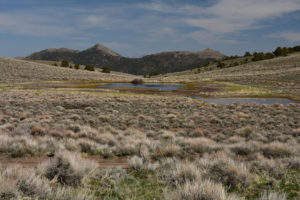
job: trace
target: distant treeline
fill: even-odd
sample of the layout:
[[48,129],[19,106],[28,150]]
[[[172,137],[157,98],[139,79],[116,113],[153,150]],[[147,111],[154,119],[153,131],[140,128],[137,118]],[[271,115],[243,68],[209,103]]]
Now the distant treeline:
[[[289,47],[278,47],[272,52],[265,52],[267,53],[261,52],[255,52],[252,54],[248,51],[245,52],[244,56],[240,56],[236,55],[232,56],[228,56],[226,57],[221,61],[217,61],[217,67],[220,68],[231,67],[246,63],[249,61],[259,61],[263,60],[270,59],[281,56],[286,56],[291,53],[300,52],[300,44],[299,46]],[[243,58],[244,57],[245,58],[241,63],[235,62],[228,65],[222,61],[232,60],[239,58]]]
[[[68,62],[70,61],[64,60],[62,61],[61,62],[60,67],[65,67],[73,69],[71,68],[73,68],[77,70],[81,69],[80,68],[80,65],[78,64],[74,64],[74,66],[71,66],[73,65]],[[85,64],[84,70],[93,71],[95,71],[95,67],[91,65],[87,64],[86,66]],[[103,73],[110,73],[110,68],[108,67],[103,67],[102,70]],[[58,64],[56,63],[51,64],[54,66],[58,66]]]
[[244,57],[248,57],[252,56],[252,61],[257,61],[261,60],[270,59],[281,56],[286,56],[291,53],[298,52],[300,52],[300,44],[299,46],[289,47],[280,47],[280,46],[276,48],[273,52],[265,52],[267,53],[261,52],[254,52],[252,55],[249,51],[245,52],[244,56],[236,56],[238,55],[233,56],[229,56],[224,58],[224,60],[229,60]]

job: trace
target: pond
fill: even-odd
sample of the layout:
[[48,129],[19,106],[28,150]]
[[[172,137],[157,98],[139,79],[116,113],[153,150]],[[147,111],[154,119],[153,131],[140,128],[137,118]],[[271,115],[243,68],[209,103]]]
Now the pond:
[[179,89],[184,86],[181,84],[170,84],[152,83],[139,84],[123,83],[113,83],[108,85],[100,86],[98,87],[105,88],[118,88],[122,87],[129,88],[133,88],[150,89],[162,91],[173,91]]
[[[190,96],[191,98],[217,104],[229,104],[238,103],[242,104],[249,103],[266,104],[270,104],[279,103],[285,105],[293,102],[292,100],[281,98],[246,98],[240,97],[212,98],[196,96]],[[102,85],[101,85],[97,87],[104,88],[133,88],[148,89],[157,90],[155,91],[169,92],[174,91],[174,94],[176,94],[176,90],[178,90],[184,87],[186,85],[182,84],[158,83],[146,83],[142,84],[122,83],[110,83],[112,84]],[[143,89],[139,92],[143,93]]]
[[266,104],[270,104],[279,103],[285,105],[291,103],[293,103],[294,102],[288,99],[276,98],[210,98],[193,96],[190,98],[192,98],[204,101],[211,103],[220,104],[229,104],[238,103],[242,104],[249,103]]

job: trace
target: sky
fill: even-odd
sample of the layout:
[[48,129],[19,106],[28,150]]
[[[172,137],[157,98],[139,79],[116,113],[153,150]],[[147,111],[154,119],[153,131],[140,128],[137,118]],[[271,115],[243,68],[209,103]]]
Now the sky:
[[278,46],[293,46],[300,45],[300,0],[180,0],[66,0],[0,0],[0,56],[7,57],[26,56],[34,52],[49,48],[58,48],[62,47],[79,50],[84,50],[98,43],[102,44],[124,56],[133,57],[140,57],[144,55],[165,51],[199,51],[209,47],[228,55],[242,55],[246,51],[272,51]]

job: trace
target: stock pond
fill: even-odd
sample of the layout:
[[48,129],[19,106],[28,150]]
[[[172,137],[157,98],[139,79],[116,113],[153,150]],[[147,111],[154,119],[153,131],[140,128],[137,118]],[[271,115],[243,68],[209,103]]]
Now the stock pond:
[[[279,103],[285,105],[293,102],[292,100],[281,98],[246,98],[242,97],[238,98],[236,97],[216,98],[212,98],[196,96],[189,96],[192,98],[199,100],[217,104],[229,104],[238,103],[242,104],[249,103],[266,104],[270,104]],[[182,84],[176,84],[148,83],[142,84],[120,83],[111,83],[113,84],[103,85],[98,87],[105,88],[131,88],[146,89],[150,89],[158,91],[166,92],[170,92],[174,91],[176,95],[176,90],[178,90],[184,87],[186,85]]]
[[177,90],[183,87],[185,85],[179,84],[162,84],[152,83],[140,84],[122,83],[113,83],[108,85],[100,86],[98,87],[105,88],[133,88],[148,89],[152,89],[162,91],[172,91]]
[[276,98],[209,98],[194,96],[190,97],[192,98],[208,102],[218,104],[229,104],[238,103],[242,104],[249,103],[266,104],[270,104],[279,103],[285,105],[291,103],[293,103],[294,102],[288,99]]

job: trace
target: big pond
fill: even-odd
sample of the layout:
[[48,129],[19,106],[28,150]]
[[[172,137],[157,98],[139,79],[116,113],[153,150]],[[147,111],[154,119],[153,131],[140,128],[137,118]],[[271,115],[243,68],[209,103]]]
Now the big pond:
[[[238,103],[242,104],[247,103],[268,104],[280,103],[281,104],[285,105],[293,102],[292,100],[281,98],[246,98],[242,97],[238,98],[237,97],[217,98],[213,98],[194,96],[189,96],[192,98],[212,103],[221,104],[229,104]],[[181,89],[186,85],[182,84],[173,84],[151,83],[141,84],[121,83],[110,83],[112,84],[98,86],[104,88],[132,88],[149,89],[161,91],[167,91],[169,92]]]

